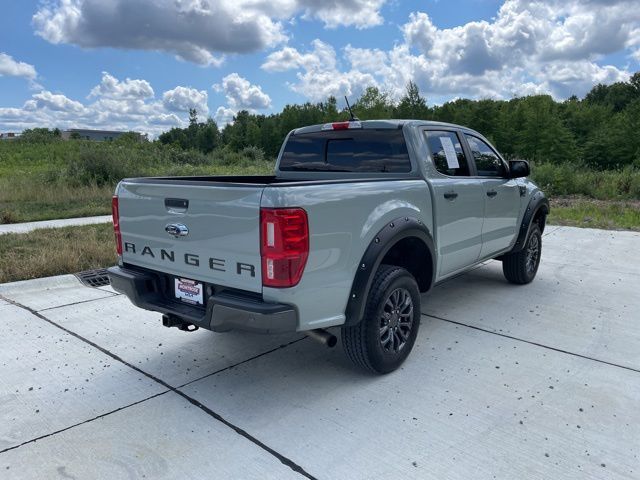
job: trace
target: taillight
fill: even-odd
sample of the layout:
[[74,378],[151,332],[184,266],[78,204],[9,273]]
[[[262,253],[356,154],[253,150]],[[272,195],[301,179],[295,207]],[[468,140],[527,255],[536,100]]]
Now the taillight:
[[309,253],[309,234],[307,214],[303,208],[261,208],[261,246],[262,268],[262,282],[265,287],[292,287],[298,284],[302,276]]
[[119,208],[118,197],[114,195],[112,198],[112,214],[113,224],[115,236],[116,246],[116,250],[118,255],[122,255],[122,241],[120,228],[119,221]]

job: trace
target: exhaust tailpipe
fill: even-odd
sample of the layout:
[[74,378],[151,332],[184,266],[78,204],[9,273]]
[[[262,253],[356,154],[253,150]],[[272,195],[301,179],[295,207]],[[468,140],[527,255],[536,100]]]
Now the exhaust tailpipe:
[[307,336],[325,345],[330,348],[336,347],[337,341],[337,337],[324,329],[316,329],[310,330],[305,332]]

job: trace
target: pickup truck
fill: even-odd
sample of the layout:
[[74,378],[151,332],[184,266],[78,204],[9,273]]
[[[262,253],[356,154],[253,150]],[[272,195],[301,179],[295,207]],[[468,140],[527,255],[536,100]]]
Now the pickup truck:
[[501,260],[506,280],[523,285],[534,279],[540,262],[542,234],[550,205],[541,190],[528,179],[529,163],[521,160],[505,161],[489,141],[476,131],[458,125],[416,120],[373,120],[337,122],[298,128],[288,134],[279,153],[274,176],[204,176],[125,179],[118,184],[112,203],[118,263],[108,271],[112,286],[139,307],[163,313],[163,325],[189,331],[200,328],[221,332],[233,329],[266,333],[302,332],[333,347],[338,338],[325,329],[340,326],[344,352],[357,366],[381,374],[398,368],[413,349],[421,319],[421,295],[443,281],[489,259]]

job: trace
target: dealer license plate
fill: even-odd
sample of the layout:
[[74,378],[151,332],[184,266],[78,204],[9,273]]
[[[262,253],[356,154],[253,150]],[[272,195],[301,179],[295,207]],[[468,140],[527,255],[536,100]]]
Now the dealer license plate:
[[187,303],[202,305],[203,303],[203,284],[192,280],[180,278],[175,278],[175,297]]

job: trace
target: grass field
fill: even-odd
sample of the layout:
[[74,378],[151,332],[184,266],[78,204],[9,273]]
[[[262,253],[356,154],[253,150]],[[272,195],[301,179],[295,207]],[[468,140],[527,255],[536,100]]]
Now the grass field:
[[[114,192],[115,184],[99,185],[95,183],[72,185],[60,181],[52,182],[43,181],[36,175],[23,178],[9,177],[0,179],[0,224],[29,222],[34,221],[111,214],[111,198]],[[264,161],[263,164],[244,166],[234,166],[216,165],[194,168],[183,167],[181,171],[169,168],[166,173],[159,171],[149,174],[158,176],[175,174],[194,175],[249,175],[268,174],[273,172],[272,164]]]
[[597,200],[581,197],[561,197],[551,199],[551,212],[548,220],[549,224],[592,228],[640,231],[640,201]]
[[134,144],[102,143],[79,141],[55,141],[47,143],[0,142],[0,223],[18,223],[32,221],[110,214],[110,200],[117,182],[124,177],[143,176],[258,174],[268,174],[273,172],[273,162],[264,160],[260,152],[250,148],[240,152],[216,151],[206,155],[196,151],[186,151],[154,143]]
[[112,186],[83,185],[73,187],[62,183],[54,185],[43,183],[34,183],[33,179],[0,179],[0,223],[16,223],[63,218],[83,217],[88,216],[109,214],[111,207],[110,199],[114,190]]
[[10,234],[0,235],[0,283],[71,273],[114,265],[116,261],[113,227],[110,223],[90,226],[43,229],[24,234]]

